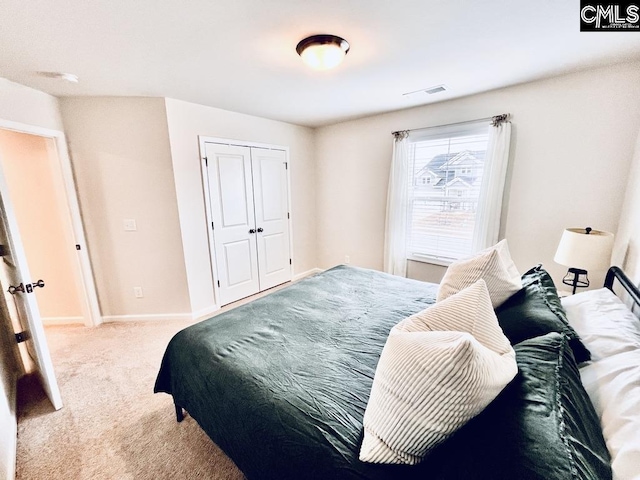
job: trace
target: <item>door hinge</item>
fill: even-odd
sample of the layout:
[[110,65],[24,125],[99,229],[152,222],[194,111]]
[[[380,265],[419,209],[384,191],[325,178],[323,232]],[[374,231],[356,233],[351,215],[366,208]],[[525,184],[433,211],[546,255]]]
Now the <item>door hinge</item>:
[[220,282],[218,279],[217,284],[220,289]]
[[76,250],[80,251],[81,250],[81,246],[78,244],[75,245]]
[[285,169],[288,170],[288,162],[284,162],[285,166]]
[[208,159],[209,158],[205,157],[203,158],[205,162],[205,166],[209,167],[208,166]]
[[290,213],[288,211],[287,215],[287,218],[290,219]]
[[214,229],[214,222],[211,222],[211,227],[213,231]]
[[289,262],[291,266],[292,264],[292,260],[290,257],[290,262]]
[[29,335],[27,331],[23,331],[15,334],[15,338],[17,343],[22,343],[28,340],[29,339]]

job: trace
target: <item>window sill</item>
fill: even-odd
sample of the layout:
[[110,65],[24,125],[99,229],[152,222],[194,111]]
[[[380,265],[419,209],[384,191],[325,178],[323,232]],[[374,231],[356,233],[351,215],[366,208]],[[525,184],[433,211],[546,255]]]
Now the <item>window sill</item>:
[[448,267],[455,260],[450,260],[431,257],[412,254],[407,256],[407,260],[423,263],[431,264],[441,266]]

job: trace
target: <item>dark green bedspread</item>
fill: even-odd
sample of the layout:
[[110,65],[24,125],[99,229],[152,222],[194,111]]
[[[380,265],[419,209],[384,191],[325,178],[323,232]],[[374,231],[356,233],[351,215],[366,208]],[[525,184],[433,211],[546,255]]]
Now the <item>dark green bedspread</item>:
[[425,478],[425,469],[413,467],[370,465],[359,461],[358,456],[362,435],[362,423],[377,363],[390,329],[400,320],[423,309],[435,301],[437,285],[405,279],[370,270],[339,266],[262,298],[192,326],[178,333],[167,348],[154,390],[172,394],[177,405],[184,407],[206,432],[236,463],[248,478],[298,479],[309,478]]
[[[338,479],[525,480],[599,480],[611,478],[609,458],[596,413],[582,385],[568,337],[558,332],[536,337],[515,345],[519,374],[487,408],[436,449],[418,466],[365,464],[357,459],[362,439],[362,422],[379,356],[393,324],[433,303],[437,286],[362,269],[340,266],[178,332],[167,348],[154,390],[172,394],[177,405],[185,408],[215,442],[234,460],[249,479]],[[521,294],[515,300],[529,303],[519,321],[528,322],[546,314],[547,307]]]

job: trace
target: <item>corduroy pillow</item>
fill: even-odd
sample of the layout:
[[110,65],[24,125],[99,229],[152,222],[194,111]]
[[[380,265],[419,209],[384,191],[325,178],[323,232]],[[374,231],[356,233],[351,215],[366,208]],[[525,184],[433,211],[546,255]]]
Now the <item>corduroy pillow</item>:
[[486,283],[493,307],[496,308],[506,301],[511,296],[522,288],[522,283],[520,275],[510,255],[506,239],[493,246],[480,252],[472,257],[454,262],[449,266],[440,284],[437,296],[437,301],[441,301],[478,281],[482,278]]
[[369,401],[364,416],[364,435],[359,460],[375,463],[400,464],[417,464],[433,449],[486,407],[517,374],[514,350],[498,325],[484,280],[479,280],[468,288],[402,321],[391,330],[377,367]]

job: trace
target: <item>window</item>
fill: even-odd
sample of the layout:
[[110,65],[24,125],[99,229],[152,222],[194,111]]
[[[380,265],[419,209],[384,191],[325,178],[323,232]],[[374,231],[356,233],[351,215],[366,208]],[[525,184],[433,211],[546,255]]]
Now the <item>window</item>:
[[[432,261],[446,263],[468,255],[472,253],[474,230],[488,140],[488,122],[425,129],[411,132],[409,136],[409,148],[408,179],[409,187],[407,247],[407,258],[424,261]],[[428,185],[416,180],[429,177]]]

